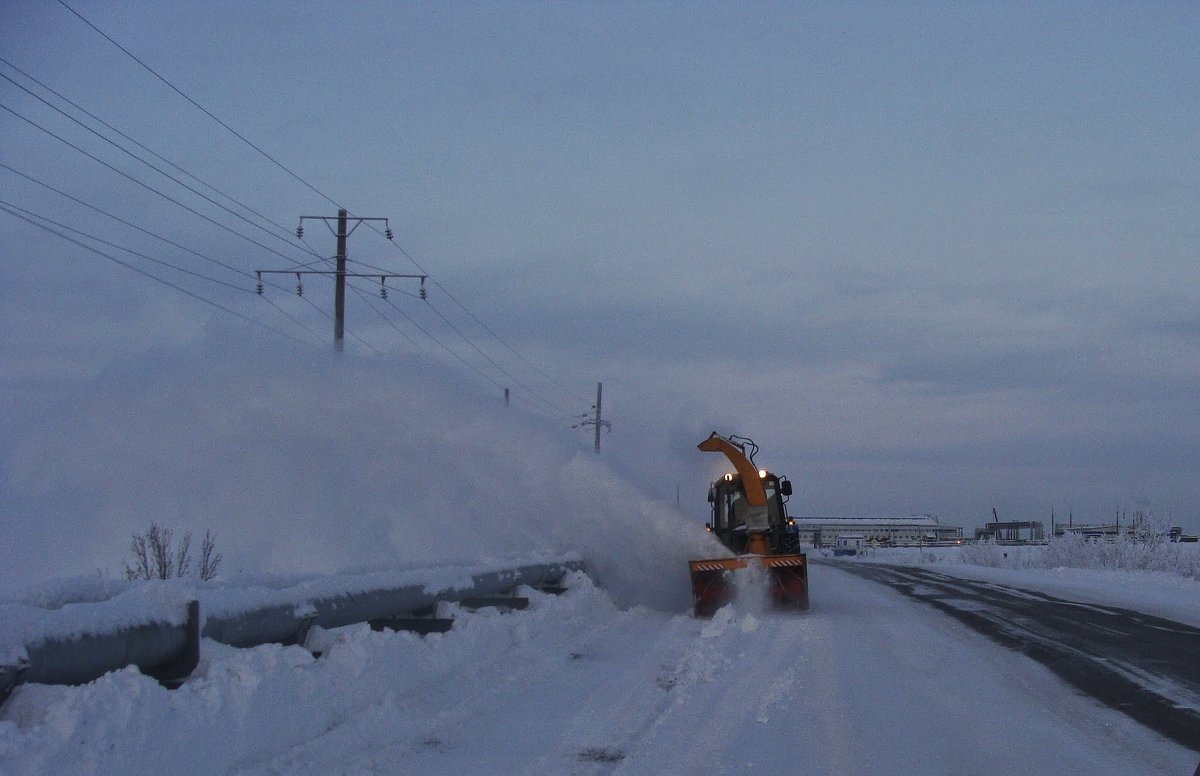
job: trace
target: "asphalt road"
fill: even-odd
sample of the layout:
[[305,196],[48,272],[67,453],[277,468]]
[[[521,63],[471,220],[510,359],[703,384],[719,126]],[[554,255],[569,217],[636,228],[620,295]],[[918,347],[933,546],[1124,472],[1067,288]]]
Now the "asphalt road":
[[929,604],[1005,646],[1037,660],[1074,687],[1181,745],[1200,752],[1200,629],[1127,609],[1068,601],[1037,592],[944,575],[927,569],[819,559],[812,559],[815,564],[826,564],[887,586],[904,595]]

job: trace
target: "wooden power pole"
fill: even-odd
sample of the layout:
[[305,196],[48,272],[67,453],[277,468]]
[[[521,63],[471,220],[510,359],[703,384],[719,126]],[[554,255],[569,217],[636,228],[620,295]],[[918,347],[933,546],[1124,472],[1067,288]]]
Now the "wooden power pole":
[[336,244],[336,264],[334,314],[334,334],[335,350],[341,352],[344,348],[345,289],[346,273],[347,214],[346,209],[339,209],[337,219]]

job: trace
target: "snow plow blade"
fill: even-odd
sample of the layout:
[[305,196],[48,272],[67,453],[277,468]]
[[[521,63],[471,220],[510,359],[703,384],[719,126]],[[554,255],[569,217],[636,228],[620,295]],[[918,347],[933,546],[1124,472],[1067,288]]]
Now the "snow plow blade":
[[775,608],[805,610],[809,608],[806,555],[801,554],[767,556],[748,556],[688,561],[692,584],[695,616],[705,618],[712,617],[718,609],[735,599],[736,592],[731,576],[734,570],[747,568],[752,563],[757,564],[766,570],[770,580],[769,595],[771,603]]

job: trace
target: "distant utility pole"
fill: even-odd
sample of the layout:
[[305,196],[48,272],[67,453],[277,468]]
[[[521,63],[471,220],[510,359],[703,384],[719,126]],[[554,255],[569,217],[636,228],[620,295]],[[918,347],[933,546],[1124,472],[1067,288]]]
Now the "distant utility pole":
[[[572,428],[578,428],[588,426],[594,426],[595,430],[595,436],[594,449],[598,454],[600,451],[600,430],[602,426],[607,430],[611,432],[612,423],[602,419],[602,383],[597,383],[597,397],[596,402],[592,409],[595,413],[594,418],[590,418],[572,426]],[[586,414],[580,417],[587,417]]]
[[[351,273],[346,270],[347,253],[346,248],[347,238],[364,221],[382,221],[385,225],[385,235],[388,240],[394,239],[387,217],[348,217],[346,209],[338,209],[338,216],[301,216],[296,232],[297,238],[302,238],[304,230],[303,224],[306,219],[322,221],[336,236],[335,270],[312,270],[304,268],[311,265],[303,265],[300,269],[280,270],[256,270],[258,281],[256,290],[259,295],[263,294],[262,275],[267,274],[295,274],[297,282],[296,292],[299,297],[303,295],[302,275],[334,276],[335,280],[334,319],[334,342],[336,351],[343,352],[344,346],[345,294],[346,278],[367,278],[380,280],[380,298],[387,299],[386,279],[409,278],[420,279],[420,298],[425,300],[427,293],[424,285],[427,275],[384,273]],[[351,219],[355,224],[347,231],[348,223]],[[336,231],[329,223],[336,222]]]

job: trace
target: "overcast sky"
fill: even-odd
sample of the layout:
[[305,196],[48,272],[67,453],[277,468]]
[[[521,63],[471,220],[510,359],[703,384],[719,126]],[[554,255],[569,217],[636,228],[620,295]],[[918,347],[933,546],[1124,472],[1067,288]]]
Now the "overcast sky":
[[[214,307],[0,211],[5,278],[0,287],[0,369],[7,429],[0,458],[9,505],[32,503],[15,473],[54,410],[82,412],[106,387],[151,392],[177,378],[161,374],[184,354],[252,367],[274,344],[301,360],[331,351],[332,283],[310,275],[299,299],[291,276],[271,276],[262,300],[253,294],[255,269],[287,269],[316,259],[287,235],[302,215],[333,215],[336,201],[358,215],[388,217],[402,252],[364,227],[349,238],[351,269],[431,274],[428,303],[415,298],[415,280],[390,280],[388,301],[366,280],[347,299],[347,358],[388,364],[402,388],[408,371],[436,370],[486,406],[510,386],[517,411],[539,416],[579,450],[592,440],[564,417],[586,411],[601,380],[611,431],[601,458],[647,493],[702,515],[704,483],[715,466],[693,448],[712,429],[754,437],[763,463],[795,479],[794,513],[840,515],[933,513],[969,530],[997,510],[1002,518],[1104,520],[1140,509],[1200,531],[1200,225],[1200,8],[1191,3],[718,3],[135,3],[68,0],[74,9],[305,182],[276,166],[197,109],[57,2],[8,1],[0,9],[0,74],[87,121],[12,68],[12,64],[281,227],[235,207],[252,225],[197,197],[65,118],[8,80],[0,80],[0,163],[204,255],[200,257],[145,235],[0,167],[3,202],[234,286],[221,285],[73,235],[81,241],[220,306]],[[260,244],[229,233],[66,146],[46,130]],[[335,251],[329,230],[310,221],[304,239],[324,259]],[[38,520],[53,521],[54,506],[42,499]]]

